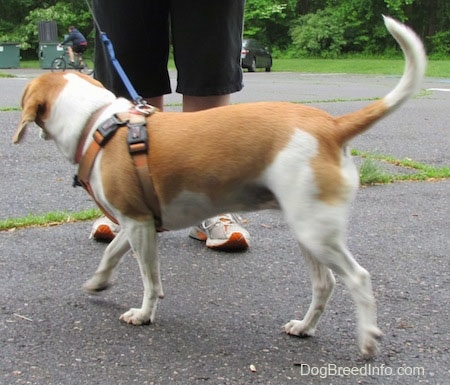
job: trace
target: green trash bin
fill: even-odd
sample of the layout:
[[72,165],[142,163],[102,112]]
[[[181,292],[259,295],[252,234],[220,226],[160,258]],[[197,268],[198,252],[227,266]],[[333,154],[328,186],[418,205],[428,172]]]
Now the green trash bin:
[[59,43],[55,42],[56,43],[39,43],[39,52],[40,68],[47,69],[51,68],[51,64],[54,59],[64,54],[64,47],[58,47]]
[[0,43],[0,68],[19,68],[20,64],[20,45],[17,43]]

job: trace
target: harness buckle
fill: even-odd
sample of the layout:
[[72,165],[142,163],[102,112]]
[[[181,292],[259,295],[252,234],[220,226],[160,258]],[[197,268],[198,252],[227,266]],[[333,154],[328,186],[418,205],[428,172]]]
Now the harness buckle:
[[148,152],[148,136],[145,122],[133,124],[127,122],[128,130],[127,141],[130,154],[135,154],[143,152]]
[[117,116],[113,115],[101,124],[94,133],[93,136],[94,140],[101,146],[104,146],[112,137],[115,133],[118,128],[128,123],[127,121],[123,121],[119,120]]

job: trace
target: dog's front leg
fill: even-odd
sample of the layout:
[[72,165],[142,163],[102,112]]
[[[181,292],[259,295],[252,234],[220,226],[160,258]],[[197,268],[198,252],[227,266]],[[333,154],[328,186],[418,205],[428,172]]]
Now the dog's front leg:
[[130,248],[127,236],[125,232],[122,228],[110,244],[106,247],[100,263],[93,277],[88,280],[83,286],[84,289],[90,292],[97,292],[107,288],[112,274],[122,257]]
[[155,315],[158,299],[164,297],[160,275],[159,259],[157,255],[156,246],[156,232],[155,225],[152,219],[145,222],[138,221],[127,218],[124,226],[130,243],[138,261],[144,288],[144,294],[141,308],[133,308],[121,315],[120,320],[131,324],[138,325],[147,324],[153,322]]

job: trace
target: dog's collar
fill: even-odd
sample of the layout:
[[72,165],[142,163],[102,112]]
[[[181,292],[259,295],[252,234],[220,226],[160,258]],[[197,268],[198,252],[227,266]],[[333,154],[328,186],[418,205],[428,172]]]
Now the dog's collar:
[[101,114],[110,104],[101,107],[94,112],[90,117],[84,127],[80,137],[74,159],[75,163],[79,163],[82,157],[83,153],[83,149],[84,147],[89,134],[91,132],[94,125],[96,121],[97,121]]

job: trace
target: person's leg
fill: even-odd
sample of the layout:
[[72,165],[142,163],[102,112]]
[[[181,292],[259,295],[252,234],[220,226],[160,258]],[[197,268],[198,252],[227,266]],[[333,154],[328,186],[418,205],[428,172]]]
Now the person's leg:
[[[169,16],[168,1],[159,1],[137,0],[132,2],[121,0],[93,0],[93,7],[94,15],[99,25],[100,32],[104,32],[111,42],[116,57],[137,93],[145,98],[159,97],[171,92],[170,83],[167,67],[169,48]],[[118,96],[130,97],[129,93],[112,64],[111,59],[98,31],[97,32],[95,46],[95,78]]]
[[161,96],[158,96],[149,98],[145,98],[146,102],[152,106],[156,107],[157,108],[161,111],[165,110],[164,109],[164,98],[161,94]]
[[242,89],[242,72],[240,61],[242,41],[243,16],[245,0],[223,1],[197,0],[194,5],[184,0],[171,0],[171,24],[175,63],[178,71],[177,87],[176,91],[184,95],[201,97],[232,94]]
[[67,49],[69,57],[70,62],[73,63],[74,63],[74,55],[73,50],[71,46],[68,46]]
[[[79,46],[74,45],[71,47],[72,55],[70,61],[74,67],[82,65],[82,59],[81,52],[83,51],[81,47]],[[75,64],[75,60],[76,57],[76,62]]]
[[[159,1],[137,0],[132,2],[121,0],[93,0],[93,7],[94,15],[99,25],[100,31],[97,30],[95,45],[95,78],[117,95],[129,98],[129,94],[122,80],[118,75],[113,65],[108,51],[101,37],[100,32],[105,33],[114,50],[115,56],[138,94],[146,98],[147,102],[162,110],[163,106],[163,95],[171,92],[167,66],[169,47],[169,24],[168,1]],[[101,217],[94,223],[91,235],[94,239],[109,241],[114,238],[119,228],[106,217]]]
[[87,49],[87,45],[79,45],[73,47],[74,55],[76,55],[78,65],[81,67],[84,67],[83,54],[86,50]]
[[226,105],[230,104],[230,100],[231,98],[229,93],[225,95],[198,96],[183,95],[183,112],[192,112],[212,108]]
[[[192,112],[226,105],[230,104],[230,94],[242,90],[242,72],[240,61],[243,22],[244,0],[236,1],[215,2],[208,0],[198,0],[195,7],[184,0],[171,0],[171,22],[175,62],[178,72],[177,92],[183,94],[183,112]],[[237,249],[245,249],[249,247],[249,234],[240,224],[239,216],[231,214],[225,214],[205,220],[191,229],[189,235],[193,238],[206,242],[207,247],[224,250]]]
[[[176,61],[179,73],[177,90],[183,94],[183,111],[195,111],[229,104],[230,93],[238,91],[242,88],[242,71],[240,65],[240,57],[244,0],[223,6],[219,3],[212,3],[204,0],[195,8],[186,5],[184,1],[172,3],[172,28],[175,18],[187,20],[191,28],[187,31],[182,28],[172,32],[180,38],[184,48]],[[125,56],[126,65],[121,62],[122,49],[129,48],[124,41],[121,31],[127,31],[128,41],[140,35],[135,28],[124,28],[121,15],[126,14],[130,17],[128,4],[118,0],[108,3],[108,7],[102,8],[100,0],[94,0],[94,11],[102,32],[106,32],[115,47],[116,56],[126,72],[138,62],[147,73],[148,66],[140,61],[141,54],[135,48]],[[191,230],[190,236],[199,239],[206,240],[208,246],[218,248],[233,248],[243,249],[249,246],[249,233],[239,225],[237,215],[225,214],[206,221]],[[96,77],[107,87],[119,95],[127,96],[121,81],[117,76],[104,49],[101,39],[97,35],[96,46]],[[203,56],[202,67],[209,70],[205,72],[196,66],[197,60],[192,56],[192,52],[199,52],[198,45],[204,35],[204,29],[200,26],[205,16],[216,30],[215,37],[209,39],[209,45],[218,38],[224,45],[221,55],[216,55],[213,67],[209,66],[211,57],[206,51]],[[165,91],[149,91],[140,83],[140,94],[145,96],[147,102],[163,110],[163,94],[170,92],[170,84],[167,72],[167,53],[164,57],[165,61]],[[140,10],[136,18],[128,17],[128,20],[138,21],[142,19],[142,14],[147,15],[140,6],[135,8]],[[160,20],[155,23],[148,22],[147,26],[159,25],[164,30],[169,27]],[[146,83],[161,90],[159,81]],[[156,34],[160,40],[168,44],[168,39]],[[122,42],[117,50],[114,41]],[[225,21],[225,33],[222,29],[224,17]],[[186,14],[196,16],[192,18],[186,18]],[[143,7],[147,2],[140,3]],[[181,26],[182,22],[174,24]],[[113,26],[120,26],[117,30]],[[155,53],[154,48],[149,51]],[[194,31],[198,39],[193,35]],[[131,59],[131,65],[127,66]],[[222,25],[218,25],[219,20]]]

